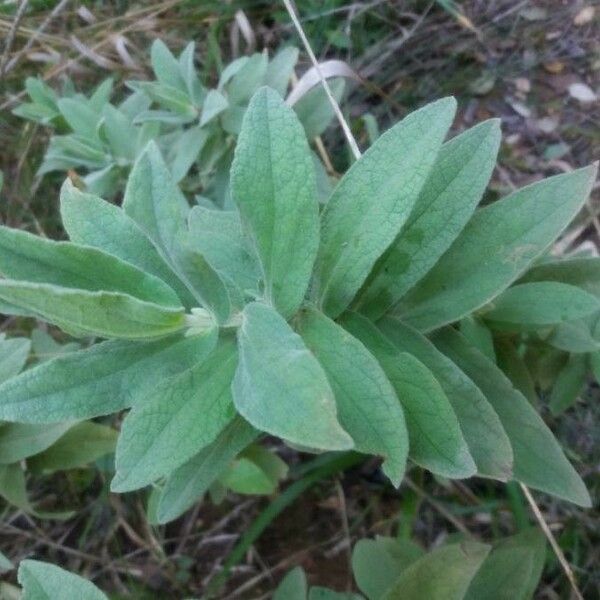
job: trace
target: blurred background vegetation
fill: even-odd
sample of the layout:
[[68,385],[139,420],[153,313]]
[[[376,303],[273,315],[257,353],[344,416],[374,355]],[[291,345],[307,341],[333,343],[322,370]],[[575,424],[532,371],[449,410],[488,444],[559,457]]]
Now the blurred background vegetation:
[[[598,160],[600,144],[600,4],[594,0],[361,0],[296,0],[302,24],[319,60],[339,59],[357,74],[348,83],[343,108],[361,147],[409,111],[437,97],[452,94],[460,101],[454,134],[488,117],[501,117],[504,137],[489,199],[535,180]],[[110,75],[114,80],[114,101],[126,96],[125,80],[150,78],[149,46],[158,37],[177,55],[191,39],[196,42],[196,62],[204,84],[215,86],[224,67],[236,57],[265,49],[272,55],[284,44],[302,47],[282,3],[253,0],[136,2],[125,0],[91,2],[36,0],[14,2],[0,0],[0,170],[4,175],[0,204],[1,223],[64,238],[58,222],[58,192],[64,173],[36,174],[50,138],[48,128],[19,119],[10,112],[24,100],[24,81],[29,76],[40,77],[58,91],[69,81],[86,94]],[[254,517],[269,505],[270,499],[230,495],[217,506],[206,502],[167,527],[147,526],[143,496],[110,494],[101,464],[97,470],[74,471],[37,480],[30,491],[35,500],[62,508],[77,508],[76,517],[66,521],[40,520],[1,503],[0,550],[13,557],[34,555],[89,577],[118,597],[151,598],[199,595]],[[313,582],[344,590],[349,580],[348,548],[356,538],[381,534],[415,538],[426,547],[467,532],[486,540],[518,530],[533,521],[519,487],[482,481],[448,482],[413,469],[398,493],[385,484],[374,463],[350,470],[341,480],[321,482],[275,519],[233,570],[224,598],[264,598],[289,567],[302,563]],[[570,561],[586,598],[600,598],[600,515],[538,495],[544,515]],[[600,392],[592,383],[576,404],[559,419],[543,411],[543,416],[565,445],[597,504],[600,497]],[[562,241],[563,249],[582,249],[598,255],[600,198],[597,183],[589,206]],[[549,554],[538,598],[569,598],[569,587],[554,556]],[[321,136],[334,170],[343,173],[351,160],[336,122]],[[301,48],[298,77],[311,66]],[[293,466],[299,458],[283,449],[284,456]],[[8,319],[1,330],[19,334]]]

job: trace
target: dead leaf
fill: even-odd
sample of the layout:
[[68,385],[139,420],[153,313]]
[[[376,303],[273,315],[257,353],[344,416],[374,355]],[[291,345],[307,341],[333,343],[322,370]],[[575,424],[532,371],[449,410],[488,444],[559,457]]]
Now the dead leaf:
[[553,62],[545,63],[544,66],[545,70],[552,74],[557,74],[561,73],[564,69],[565,66],[563,62],[559,61],[551,61]]
[[519,77],[514,80],[515,87],[518,91],[524,94],[530,93],[531,89],[531,84],[530,80],[524,77]]
[[531,117],[531,109],[523,103],[512,99],[508,99],[507,102],[513,109],[516,113],[525,118]]
[[592,21],[594,17],[595,13],[595,8],[592,6],[586,6],[580,10],[574,18],[573,21],[576,26],[581,26],[586,24]]
[[568,89],[570,96],[585,104],[595,102],[598,98],[597,94],[587,85],[583,83],[572,83]]

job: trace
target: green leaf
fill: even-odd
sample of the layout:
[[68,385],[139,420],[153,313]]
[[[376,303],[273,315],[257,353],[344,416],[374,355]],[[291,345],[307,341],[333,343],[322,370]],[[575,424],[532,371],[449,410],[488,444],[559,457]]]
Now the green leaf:
[[90,582],[53,565],[33,560],[23,560],[20,564],[18,571],[18,580],[23,588],[22,600],[55,600],[59,598],[71,598],[79,600],[108,600],[107,596]]
[[600,309],[600,302],[596,297],[574,286],[557,282],[534,282],[515,285],[509,288],[482,309],[481,314],[493,326],[505,329],[514,330],[540,328],[578,319],[596,312]]
[[514,456],[513,474],[515,479],[531,487],[585,507],[592,506],[589,494],[581,478],[565,457],[558,443],[546,425],[530,404],[497,367],[476,349],[470,346],[460,334],[454,330],[447,328],[435,334],[431,341],[461,368],[483,392],[499,417],[512,445]]
[[255,53],[244,62],[239,69],[233,76],[231,80],[227,85],[227,94],[230,105],[243,104],[249,101],[258,89],[264,85],[267,70],[268,60],[266,53]]
[[3,332],[0,336],[0,384],[21,372],[28,358],[31,347],[31,341],[27,338],[7,338]]
[[57,441],[74,423],[69,422],[51,424],[5,423],[0,424],[0,464],[8,464],[17,462],[45,450]]
[[240,417],[236,417],[219,435],[215,441],[173,472],[167,480],[160,497],[158,508],[158,523],[165,523],[177,518],[197,501],[219,477],[238,453],[251,443],[260,434],[256,430]]
[[422,549],[411,541],[379,536],[375,539],[363,539],[358,541],[354,547],[351,560],[354,577],[360,590],[366,595],[369,600],[379,600],[407,567],[422,557],[424,553]]
[[189,210],[187,202],[176,185],[172,181],[171,175],[155,143],[151,141],[134,166],[127,183],[123,204],[123,209],[142,229],[148,236],[161,256],[171,267],[203,306],[212,311],[219,322],[223,322],[229,317],[230,307],[228,294],[223,282],[199,253],[193,251],[189,246],[185,222]]
[[101,112],[105,105],[107,105],[111,96],[113,87],[113,78],[107,78],[96,87],[89,99],[88,104],[94,111]]
[[538,398],[533,379],[530,369],[524,358],[514,345],[510,339],[498,339],[495,346],[496,359],[494,361],[510,380],[515,388],[519,390],[529,401],[535,407],[538,402]]
[[293,47],[285,47],[279,51],[269,63],[265,75],[265,85],[277,91],[283,97],[285,97],[291,77],[298,59],[299,52],[297,48]]
[[394,318],[386,317],[378,323],[380,329],[399,351],[408,352],[425,365],[432,373],[441,386],[454,410],[464,437],[477,468],[478,475],[505,481],[510,478],[512,471],[513,454],[510,442],[499,418],[488,401],[476,385],[449,359],[443,354],[423,335]]
[[129,407],[146,397],[159,383],[194,365],[201,355],[206,342],[202,337],[194,336],[183,338],[170,338],[144,342],[113,340],[94,345],[87,349],[54,358],[24,372],[0,385],[0,419],[29,423],[49,423],[72,419],[84,419],[113,413]]
[[384,457],[383,470],[397,488],[404,474],[408,449],[408,437],[403,410],[394,389],[377,361],[363,344],[326,316],[314,309],[308,309],[300,314],[297,327],[306,345],[317,358],[325,372],[335,396],[340,425],[351,435],[356,451],[377,455]]
[[103,131],[109,144],[112,153],[114,157],[129,161],[135,158],[135,139],[137,132],[130,119],[118,109],[109,104],[104,107],[103,114]]
[[199,79],[194,65],[195,43],[190,41],[186,47],[180,55],[178,61],[180,74],[186,86],[188,94],[195,105],[197,106],[201,105],[206,94],[206,92]]
[[240,211],[243,223],[250,233],[256,248],[264,276],[266,299],[287,318],[294,313],[302,301],[307,289],[318,246],[318,206],[315,177],[311,154],[303,131],[293,111],[286,106],[277,92],[263,87],[254,96],[246,112],[235,152],[235,156],[231,171],[231,185],[232,195]]
[[305,572],[301,567],[296,567],[288,572],[274,592],[272,600],[307,600],[308,587]]
[[158,386],[144,402],[136,404],[123,422],[116,452],[116,474],[111,483],[111,491],[123,492],[141,488],[183,464],[214,440],[235,415],[230,387],[237,364],[237,354],[235,342],[232,338],[224,338],[219,341],[215,350],[209,353],[215,342],[208,335],[205,353],[198,356],[196,365]]
[[171,307],[180,305],[178,298],[173,291],[162,281],[113,256],[96,249],[67,242],[57,242],[36,236],[26,232],[0,226],[0,270],[6,278],[33,283],[51,284],[65,288],[93,291],[118,292],[149,302]]
[[339,592],[331,590],[330,589],[318,586],[312,586],[309,591],[308,600],[365,600],[361,595],[350,592]]
[[488,326],[472,316],[467,316],[460,321],[460,332],[469,342],[492,361],[496,363],[496,358],[493,335]]
[[535,265],[526,272],[519,281],[519,283],[545,281],[557,281],[579,287],[600,298],[600,257],[566,257],[564,258],[557,258]]
[[79,335],[96,335],[101,337],[131,339],[143,339],[168,335],[182,330],[185,325],[184,309],[171,308],[140,300],[124,294],[113,292],[92,292],[59,287],[52,285],[6,280],[0,280],[0,299],[27,311],[46,321],[57,325],[67,332]]
[[317,262],[318,283],[317,292],[321,306],[332,318],[338,316],[349,304],[365,281],[376,262],[394,240],[407,220],[434,163],[439,149],[451,123],[456,109],[454,98],[445,98],[412,113],[379,138],[375,144],[348,170],[336,187],[323,212],[322,219],[321,245]]
[[[10,560],[4,553],[0,552],[0,574],[3,574],[14,569],[14,566]],[[7,598],[7,600],[10,600],[10,598]],[[0,592],[2,591],[0,587]]]
[[244,308],[242,324],[238,330],[239,363],[233,384],[234,401],[239,413],[256,428],[300,445],[327,450],[341,450],[353,447],[352,439],[342,428],[338,422],[335,398],[322,367],[306,347],[300,336],[295,333],[281,316],[268,306],[254,302]]
[[560,414],[572,406],[577,400],[581,393],[585,390],[587,382],[587,361],[585,355],[579,354],[575,354],[570,356],[566,364],[559,373],[551,393],[549,403],[552,414],[556,416]]
[[61,98],[57,101],[57,105],[61,114],[75,133],[83,137],[93,141],[98,139],[97,128],[101,117],[100,113],[95,111],[83,101],[72,98]]
[[438,548],[427,554],[406,568],[387,593],[383,595],[382,600],[456,600],[463,600],[470,583],[488,554],[490,547],[476,542],[466,541],[457,544],[453,544]]
[[545,537],[541,531],[531,528],[511,537],[502,540],[491,552],[473,579],[463,600],[528,600],[532,598],[540,578],[545,560],[546,550]]
[[188,91],[180,72],[179,63],[164,43],[159,39],[155,39],[151,47],[151,62],[154,73],[158,81],[164,84],[178,89],[184,91]]
[[[304,128],[306,137],[311,140],[323,133],[331,123],[335,115],[332,105],[322,85],[317,84],[297,101],[293,107],[301,123]],[[329,86],[335,100],[340,103],[344,95],[346,84],[344,78],[334,78],[329,81]]]
[[174,157],[171,166],[172,175],[175,182],[180,182],[188,173],[191,168],[198,158],[203,148],[208,141],[210,134],[208,130],[198,127],[191,127],[184,131],[176,142],[174,149]]
[[85,421],[74,425],[52,445],[44,451],[28,459],[27,464],[28,469],[33,472],[49,472],[79,468],[88,465],[101,457],[114,452],[118,435],[117,431],[107,426]]
[[76,243],[94,247],[113,255],[166,282],[178,295],[188,307],[196,304],[191,294],[160,255],[148,237],[122,209],[91,194],[82,193],[67,180],[61,189],[60,210],[63,224],[71,240]]
[[287,464],[274,453],[258,445],[252,445],[245,450],[232,464],[220,480],[222,484],[236,493],[245,494],[272,494],[281,480],[287,475],[288,469]]
[[422,189],[408,220],[397,238],[377,263],[355,304],[355,309],[374,319],[379,318],[394,306],[402,296],[426,274],[448,248],[466,224],[482,195],[494,168],[501,137],[499,120],[495,119],[484,122],[447,142],[441,148],[430,175]]
[[441,386],[426,366],[409,353],[401,352],[367,319],[355,313],[349,313],[342,319],[342,324],[368,348],[378,360],[388,378],[392,384],[403,407],[409,436],[409,456],[416,463],[439,475],[452,478],[466,478],[476,473],[476,467],[460,428],[455,412]]
[[232,281],[243,292],[258,293],[259,267],[255,258],[246,246],[240,219],[237,211],[226,211],[214,210],[199,206],[194,206],[190,212],[189,217],[190,244],[199,251],[220,275]]
[[489,302],[518,278],[533,261],[543,253],[581,208],[596,177],[596,166],[591,166],[573,172],[552,177],[526,187],[497,202],[478,211],[449,249],[422,281],[405,296],[395,312],[409,324],[422,331],[429,331],[459,319]]
[[562,323],[553,329],[548,336],[544,337],[544,341],[548,344],[558,349],[572,353],[592,353],[600,350],[600,342],[594,336],[590,328],[589,319],[581,319],[572,322]]
[[200,120],[200,126],[202,127],[211,121],[228,108],[229,104],[226,98],[217,90],[210,90],[207,94],[202,108],[202,112]]

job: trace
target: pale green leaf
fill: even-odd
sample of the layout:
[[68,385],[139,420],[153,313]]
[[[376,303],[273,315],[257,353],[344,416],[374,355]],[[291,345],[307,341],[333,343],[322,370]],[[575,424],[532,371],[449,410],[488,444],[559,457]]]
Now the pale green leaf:
[[596,297],[574,286],[558,282],[533,282],[514,285],[502,293],[481,310],[481,315],[494,326],[504,329],[528,329],[545,327],[582,318],[600,310],[600,302]]
[[101,114],[81,100],[73,98],[61,98],[56,102],[62,116],[75,133],[90,140],[97,140],[97,129],[101,116]]
[[403,410],[395,391],[378,362],[362,343],[326,316],[314,309],[308,309],[301,313],[296,326],[306,345],[317,358],[325,372],[335,395],[339,421],[342,427],[351,435],[356,451],[377,455],[384,457],[383,470],[395,486],[399,486],[404,473],[408,449],[408,437]]
[[174,155],[171,165],[171,171],[174,182],[180,182],[187,175],[192,166],[198,158],[203,148],[208,141],[210,134],[208,130],[197,127],[191,127],[184,131],[176,141],[172,150]]
[[78,468],[89,464],[101,457],[114,452],[118,435],[117,431],[107,426],[92,422],[84,421],[73,426],[52,445],[44,451],[28,459],[26,467],[33,472],[48,472]]
[[208,92],[204,101],[200,121],[200,127],[204,126],[228,108],[229,104],[226,98],[217,90],[212,89]]
[[245,104],[265,82],[265,78],[267,70],[268,60],[266,53],[256,53],[249,57],[247,61],[243,63],[237,72],[235,73],[226,87],[229,103],[233,105],[238,104]]
[[[135,405],[123,422],[116,452],[116,474],[111,483],[112,491],[123,492],[143,487],[183,464],[205,447],[210,445],[235,415],[230,389],[237,362],[236,344],[233,338],[222,338],[209,356],[198,356],[196,365],[158,386],[145,401]],[[214,341],[207,339],[208,348],[213,347]]]
[[107,103],[103,110],[103,131],[114,157],[128,162],[135,158],[135,145],[137,132],[130,119],[118,109]]
[[460,332],[469,342],[492,361],[496,363],[496,359],[493,334],[491,330],[480,320],[470,315],[460,320]]
[[510,442],[499,418],[490,404],[476,385],[449,359],[435,348],[429,340],[415,330],[395,319],[386,317],[378,323],[379,328],[398,349],[411,354],[425,365],[433,374],[444,391],[454,410],[464,437],[477,468],[478,475],[506,481],[511,476],[513,456]]
[[256,430],[240,417],[236,417],[219,435],[214,442],[173,472],[167,480],[160,496],[157,513],[159,523],[165,523],[175,519],[188,509],[200,498],[225,470],[238,453],[251,443],[260,434]]
[[[14,566],[10,560],[4,553],[0,552],[0,574],[1,574],[5,573],[14,569]],[[0,588],[0,594],[2,590]],[[7,600],[11,600],[8,597]]]
[[490,547],[476,542],[466,541],[457,544],[447,545],[430,552],[406,568],[390,589],[383,595],[382,600],[463,600],[470,583],[488,554]]
[[22,600],[56,600],[60,598],[76,600],[108,600],[107,596],[90,582],[82,578],[53,565],[33,560],[24,560],[19,564],[18,575],[18,580],[23,588]]
[[375,539],[360,539],[353,548],[351,561],[354,577],[360,590],[366,595],[369,600],[379,600],[408,566],[423,556],[424,552],[421,548],[411,541],[379,536]]
[[75,424],[72,422],[62,422],[64,423],[46,424],[14,423],[0,423],[0,464],[8,464],[17,462],[47,449]]
[[[305,131],[306,136],[310,141],[323,133],[331,123],[335,116],[334,110],[328,97],[322,85],[317,84],[300,98],[293,107]],[[339,104],[342,100],[346,86],[345,80],[341,77],[332,79],[328,82],[333,97]]]
[[265,85],[277,91],[283,97],[285,97],[290,80],[294,72],[294,68],[298,60],[299,50],[294,47],[285,47],[277,52],[277,53],[269,63],[266,70],[265,79]]
[[347,307],[365,281],[376,262],[394,240],[409,216],[434,164],[437,154],[454,116],[456,105],[454,98],[445,98],[412,113],[380,137],[341,179],[325,207],[322,217],[321,243],[317,263],[318,282],[317,293],[324,312],[335,318]]
[[449,249],[419,284],[404,297],[395,312],[411,325],[420,330],[428,331],[457,320],[489,302],[519,277],[532,262],[544,252],[577,213],[585,201],[596,176],[596,165],[553,177],[526,187],[497,202],[478,211]]
[[572,406],[577,400],[586,387],[587,381],[587,361],[585,355],[579,354],[573,354],[569,358],[566,364],[558,375],[550,395],[549,404],[552,414],[556,416],[560,414]]
[[225,321],[229,315],[230,309],[228,294],[224,284],[201,255],[189,247],[185,222],[188,210],[187,202],[174,182],[156,144],[151,142],[136,162],[127,183],[123,204],[123,209],[142,229],[148,236],[162,257],[170,266],[202,305],[214,312],[218,321]]
[[528,600],[532,598],[540,578],[545,560],[546,550],[546,544],[544,535],[540,530],[531,528],[511,537],[504,539],[493,549],[473,579],[463,600]]
[[444,391],[430,370],[422,363],[409,353],[400,351],[367,319],[357,314],[348,313],[341,323],[368,348],[377,359],[394,388],[404,410],[409,437],[409,457],[416,463],[440,475],[452,478],[466,478],[476,473],[476,467],[460,428],[456,414]]
[[272,600],[307,600],[308,586],[305,571],[300,567],[296,567],[288,572],[282,580],[274,593]]
[[155,39],[151,47],[151,65],[157,80],[166,85],[174,87],[183,91],[187,91],[187,88],[180,73],[179,63],[164,43],[159,39]]
[[65,288],[91,291],[118,292],[144,301],[176,308],[180,303],[175,293],[162,281],[117,258],[98,249],[67,242],[56,242],[26,232],[0,226],[0,271],[6,278],[33,283],[51,284]]
[[60,210],[63,224],[71,240],[76,243],[98,248],[123,260],[130,263],[138,268],[163,280],[173,289],[188,307],[196,304],[191,294],[160,255],[146,235],[138,226],[122,209],[91,194],[82,193],[67,180],[61,189]]
[[6,335],[2,333],[0,336],[0,384],[9,379],[17,375],[23,368],[28,358],[31,347],[31,341],[27,338],[6,338]]
[[243,224],[248,230],[256,248],[263,272],[266,298],[287,318],[294,313],[302,301],[307,289],[318,246],[319,224],[315,177],[311,154],[303,131],[293,111],[285,105],[278,94],[268,88],[264,88],[255,94],[246,112],[235,152],[231,173],[231,192],[240,212]]
[[463,229],[484,192],[494,167],[500,141],[499,119],[484,122],[449,141],[442,146],[429,176],[404,227],[397,238],[377,263],[355,304],[355,309],[374,319],[378,318],[394,306],[403,295],[429,271]]
[[469,344],[459,333],[452,329],[447,328],[435,334],[433,341],[483,392],[499,417],[512,445],[514,457],[513,473],[515,479],[533,488],[586,507],[591,506],[590,496],[581,478],[565,457],[559,444],[541,418],[526,399],[493,363]]
[[113,340],[94,345],[87,349],[54,358],[24,372],[0,385],[0,419],[29,423],[49,423],[72,419],[83,419],[109,414],[129,407],[146,397],[159,383],[194,365],[203,352],[206,342],[202,337],[194,336],[183,338],[170,338],[144,342]]
[[182,330],[185,325],[184,311],[143,301],[124,294],[113,292],[94,292],[58,287],[53,285],[7,280],[0,280],[0,300],[25,310],[41,319],[57,325],[67,332],[77,335],[93,335],[110,338],[143,339],[168,335]]
[[234,402],[240,414],[256,428],[297,444],[320,449],[341,450],[353,447],[352,439],[342,428],[338,422],[335,398],[325,373],[317,360],[306,347],[302,340],[276,311],[266,305],[255,302],[247,305],[243,313],[243,321],[238,331],[239,363],[233,385]]

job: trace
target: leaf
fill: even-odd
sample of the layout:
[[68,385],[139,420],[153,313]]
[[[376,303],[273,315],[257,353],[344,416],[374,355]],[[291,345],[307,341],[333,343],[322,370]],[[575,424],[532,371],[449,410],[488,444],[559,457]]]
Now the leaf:
[[475,384],[448,358],[443,354],[426,338],[415,330],[393,318],[387,317],[380,321],[378,325],[381,330],[399,351],[408,352],[425,365],[432,373],[444,391],[457,417],[461,430],[474,461],[479,475],[505,481],[511,477],[513,457],[510,442],[499,418],[486,398]]
[[305,572],[301,567],[296,567],[288,572],[282,580],[273,595],[272,600],[307,600],[308,587]]
[[206,94],[206,91],[203,87],[199,79],[194,65],[195,43],[190,41],[186,47],[180,55],[178,61],[180,74],[185,83],[188,94],[195,105],[201,105]]
[[114,157],[129,161],[134,159],[136,154],[135,143],[136,129],[126,115],[116,108],[109,104],[104,107],[103,114],[103,131],[109,144],[112,153]]
[[535,265],[528,270],[520,279],[518,283],[524,283],[544,281],[556,281],[576,286],[600,298],[600,257],[567,257],[552,260]]
[[180,74],[179,63],[164,43],[159,39],[155,39],[151,47],[151,62],[154,73],[158,81],[164,84],[178,89],[184,91],[188,90]]
[[184,131],[176,142],[175,155],[171,167],[172,177],[175,182],[179,182],[184,179],[199,156],[202,150],[209,138],[209,132],[205,129],[198,127],[191,127]]
[[515,388],[519,390],[529,401],[535,407],[538,403],[538,398],[531,372],[524,358],[513,344],[510,339],[498,339],[496,345],[496,357],[495,361],[500,369],[504,372]]
[[489,302],[518,278],[533,261],[542,254],[576,214],[584,203],[596,175],[596,167],[592,166],[565,174],[552,177],[526,187],[497,202],[478,211],[442,258],[417,286],[406,295],[395,312],[407,323],[422,331],[429,331],[459,319]]
[[268,59],[266,53],[255,53],[246,60],[233,76],[227,86],[227,94],[230,105],[243,104],[249,101],[258,89],[263,86],[267,69]]
[[408,218],[435,161],[437,154],[455,113],[456,103],[453,98],[445,98],[412,113],[378,139],[341,179],[325,207],[322,217],[321,243],[317,263],[317,292],[320,304],[329,316],[336,317],[348,306],[366,279],[377,260],[393,242]]
[[28,358],[31,347],[31,341],[26,338],[6,338],[5,334],[0,334],[0,384],[21,372]]
[[198,356],[196,365],[158,386],[143,403],[136,404],[123,422],[116,452],[116,474],[111,483],[111,490],[117,492],[131,491],[145,486],[183,464],[212,442],[233,418],[235,414],[230,388],[237,363],[236,345],[233,339],[224,338],[218,341],[216,349],[210,352],[215,342],[209,339],[203,356]]
[[369,454],[379,455],[384,458],[383,470],[395,487],[399,486],[404,474],[408,449],[408,437],[403,410],[394,389],[377,361],[363,344],[326,316],[314,309],[307,309],[300,314],[297,327],[306,345],[315,356],[324,370],[335,396],[339,422],[353,439],[355,450]]
[[196,305],[193,297],[158,252],[147,236],[138,226],[122,209],[91,194],[82,193],[67,180],[61,189],[60,208],[62,222],[71,240],[76,243],[98,248],[123,260],[130,263],[138,268],[163,280],[173,289],[187,306]]
[[28,469],[33,472],[49,472],[72,469],[83,467],[106,455],[114,452],[118,435],[117,431],[109,427],[92,422],[84,421],[73,426],[52,445],[42,452],[28,459],[27,464]]
[[85,104],[83,101],[72,98],[60,98],[57,102],[58,108],[62,116],[75,133],[90,140],[97,140],[97,128],[101,117],[100,113]]
[[557,282],[534,282],[514,285],[495,298],[492,303],[482,309],[481,313],[484,318],[494,326],[504,329],[517,330],[548,326],[578,319],[600,310],[600,301],[594,296],[574,286]]
[[415,285],[434,265],[451,244],[465,226],[482,195],[493,171],[501,137],[498,119],[486,121],[443,144],[429,176],[420,193],[408,220],[399,235],[375,266],[355,304],[355,309],[376,320],[393,307],[405,293]]
[[502,540],[491,552],[473,579],[463,600],[528,600],[532,598],[540,578],[545,560],[546,550],[546,542],[542,532],[531,527],[514,536]]
[[424,552],[421,548],[411,541],[379,536],[375,539],[361,539],[355,545],[352,552],[352,570],[359,589],[366,595],[369,600],[379,600],[407,567],[423,556]]
[[435,600],[462,600],[470,583],[488,554],[490,547],[476,542],[466,541],[457,544],[448,545],[436,549],[427,554],[406,568],[387,593],[383,595],[382,600]]
[[277,52],[273,59],[269,63],[266,70],[265,79],[265,85],[273,89],[278,92],[280,96],[285,97],[286,92],[295,67],[298,60],[299,52],[297,48],[293,47],[285,47]]
[[242,230],[241,222],[237,211],[228,211],[214,210],[199,206],[194,206],[190,212],[189,219],[190,244],[199,251],[220,275],[232,281],[243,292],[251,292],[258,293],[259,269],[256,259],[250,252],[246,246]]
[[587,364],[586,357],[581,354],[575,354],[570,356],[565,366],[559,373],[551,393],[549,403],[552,414],[556,416],[560,414],[572,406],[577,400],[580,395],[585,389],[587,382]]
[[53,600],[67,597],[79,600],[109,600],[96,586],[90,582],[53,565],[33,560],[23,560],[20,564],[18,571],[18,580],[23,588],[22,600]]
[[572,353],[591,353],[600,350],[600,342],[595,339],[590,329],[590,324],[586,318],[571,322],[560,324],[552,330],[548,336],[544,338],[545,342],[554,347],[561,350]]
[[142,300],[170,307],[178,307],[180,303],[174,292],[162,281],[113,256],[96,249],[67,242],[57,242],[36,236],[26,232],[0,226],[0,270],[5,277],[30,283],[40,283],[81,290],[111,292],[118,292]]
[[245,494],[273,494],[281,480],[287,475],[288,468],[285,462],[274,453],[258,445],[252,445],[245,450],[232,464],[220,480],[222,484],[236,493]]
[[148,236],[165,262],[166,261],[201,304],[211,310],[219,322],[223,322],[228,318],[230,310],[229,297],[224,284],[200,254],[191,250],[186,238],[185,219],[189,210],[186,200],[172,180],[171,175],[155,143],[151,142],[138,159],[127,182],[123,204],[123,209],[142,229]]
[[75,423],[71,422],[63,422],[50,425],[42,424],[4,423],[0,424],[0,464],[6,464],[15,463],[45,450],[60,438]]
[[467,316],[460,321],[460,332],[469,342],[492,361],[496,363],[496,357],[494,345],[494,341],[492,333],[488,327],[478,319],[471,316]]
[[235,456],[253,441],[260,434],[238,415],[218,436],[214,442],[202,450],[195,456],[170,474],[166,482],[159,501],[158,510],[158,523],[166,523],[175,519],[193,505],[208,489],[217,479],[228,466]]
[[127,295],[114,292],[92,292],[59,287],[52,285],[6,280],[0,280],[0,300],[13,304],[44,320],[57,325],[68,332],[77,335],[96,335],[102,337],[130,339],[143,339],[168,335],[184,329],[185,321],[183,309],[170,308],[137,299]]
[[409,353],[401,352],[367,319],[355,313],[349,313],[342,319],[342,325],[363,343],[377,359],[394,388],[404,410],[409,437],[409,456],[416,463],[439,475],[452,478],[463,478],[471,476],[477,471],[462,433],[455,413],[446,395],[432,373],[422,363]]
[[129,407],[146,397],[159,383],[194,365],[201,355],[206,343],[205,339],[197,336],[182,338],[170,338],[144,342],[110,340],[77,352],[72,352],[45,362],[24,372],[0,385],[0,419],[28,423],[50,423],[73,419],[84,419],[113,413]]
[[[306,137],[311,140],[325,132],[325,131],[331,123],[335,115],[332,105],[322,85],[315,86],[301,97],[293,106],[296,113],[305,131]],[[332,79],[329,83],[332,95],[339,104],[343,98],[346,85],[345,80],[341,77]]]
[[247,305],[244,310],[242,324],[238,330],[239,362],[232,387],[234,400],[238,412],[256,428],[300,445],[327,450],[342,450],[354,447],[351,438],[338,423],[335,398],[322,367],[306,347],[299,335],[295,333],[280,315],[268,306],[255,302]]
[[531,487],[585,507],[592,505],[589,494],[583,482],[575,470],[567,460],[554,436],[537,413],[523,396],[496,366],[478,351],[469,345],[459,333],[449,328],[435,334],[431,341],[461,368],[483,392],[499,417],[512,445],[514,456],[513,474],[515,479]]
[[308,600],[365,600],[361,595],[350,592],[339,592],[331,590],[330,589],[318,586],[312,586],[309,591]]
[[[14,569],[14,566],[10,560],[4,553],[0,552],[0,573],[3,574]],[[11,600],[8,597],[7,600]],[[0,592],[2,591],[0,587]]]
[[229,104],[226,98],[217,90],[212,89],[208,92],[204,101],[200,122],[200,127],[202,127],[208,123],[228,108]]
[[285,106],[279,95],[273,90],[263,88],[254,95],[245,115],[231,170],[231,192],[240,212],[243,224],[248,229],[256,248],[264,276],[266,299],[287,318],[298,309],[306,293],[318,245],[318,206],[315,177],[311,154],[302,129],[292,110]]

